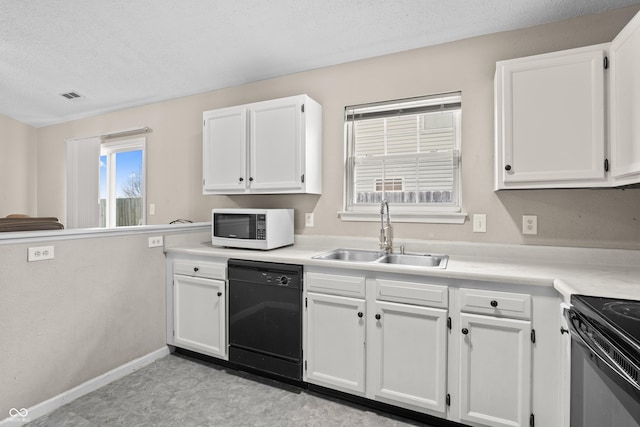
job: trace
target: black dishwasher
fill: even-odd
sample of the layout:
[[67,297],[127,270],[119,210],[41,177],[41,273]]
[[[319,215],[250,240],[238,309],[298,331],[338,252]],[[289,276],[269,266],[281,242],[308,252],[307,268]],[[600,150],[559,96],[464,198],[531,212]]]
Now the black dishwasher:
[[228,263],[229,293],[229,361],[237,365],[298,382],[302,380],[302,266],[286,264],[230,259]]

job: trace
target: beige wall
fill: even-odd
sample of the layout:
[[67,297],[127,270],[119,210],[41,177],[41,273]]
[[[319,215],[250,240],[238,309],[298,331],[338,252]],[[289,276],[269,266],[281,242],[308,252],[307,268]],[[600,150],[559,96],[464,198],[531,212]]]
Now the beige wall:
[[37,146],[36,141],[37,133],[36,129],[5,116],[0,115],[0,218],[12,214],[22,214],[35,215],[37,211],[37,173],[36,152]]
[[[397,224],[395,228],[396,241],[403,238],[624,248],[640,248],[640,190],[541,190],[493,192],[493,78],[496,61],[610,41],[640,8],[632,7],[527,29],[495,34],[316,70],[225,89],[38,129],[38,213],[64,217],[64,140],[143,125],[154,129],[148,136],[148,203],[156,204],[156,216],[148,216],[149,224],[165,223],[178,217],[207,222],[211,207],[226,206],[263,207],[294,207],[296,211],[296,232],[308,234],[339,234],[377,236],[377,223],[342,222],[336,216],[342,206],[343,110],[346,105],[461,90],[463,95],[462,184],[463,209],[466,213],[487,213],[487,234],[473,233],[469,221],[462,225]],[[302,93],[307,93],[323,105],[323,155],[324,171],[322,196],[202,196],[201,191],[201,117],[204,110]],[[520,232],[522,214],[537,214],[539,235],[524,238]],[[304,228],[304,212],[315,212],[315,228]]]
[[[166,343],[166,281],[165,258],[162,248],[148,248],[148,234],[135,235],[17,244],[0,244],[0,341],[3,345],[0,349],[0,421],[6,417],[10,408],[29,408],[108,371],[163,347]],[[54,245],[55,260],[26,263],[28,246]]]

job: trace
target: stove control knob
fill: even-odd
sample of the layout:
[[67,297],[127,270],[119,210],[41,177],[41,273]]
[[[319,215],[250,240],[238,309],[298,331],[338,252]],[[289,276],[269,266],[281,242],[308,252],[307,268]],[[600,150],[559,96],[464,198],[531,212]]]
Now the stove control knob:
[[279,279],[279,283],[283,285],[287,285],[289,283],[290,279],[286,276],[281,276]]

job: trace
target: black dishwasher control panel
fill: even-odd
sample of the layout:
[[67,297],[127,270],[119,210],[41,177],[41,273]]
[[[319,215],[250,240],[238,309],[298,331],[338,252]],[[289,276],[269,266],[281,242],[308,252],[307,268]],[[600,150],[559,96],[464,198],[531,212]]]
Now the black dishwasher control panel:
[[297,265],[273,263],[269,262],[251,261],[235,259],[228,260],[229,271],[228,276],[229,280],[235,280],[261,284],[287,287],[301,289],[302,275],[302,267]]

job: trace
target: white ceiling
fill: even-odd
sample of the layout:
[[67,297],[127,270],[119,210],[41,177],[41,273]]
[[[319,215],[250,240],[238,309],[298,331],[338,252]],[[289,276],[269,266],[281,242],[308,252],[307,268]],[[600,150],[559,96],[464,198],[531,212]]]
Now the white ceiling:
[[[44,1],[0,0],[0,114],[37,127],[288,74],[475,36],[531,26],[640,3],[640,0],[242,0],[69,0]],[[81,94],[82,98],[70,101],[59,95],[71,91]]]

